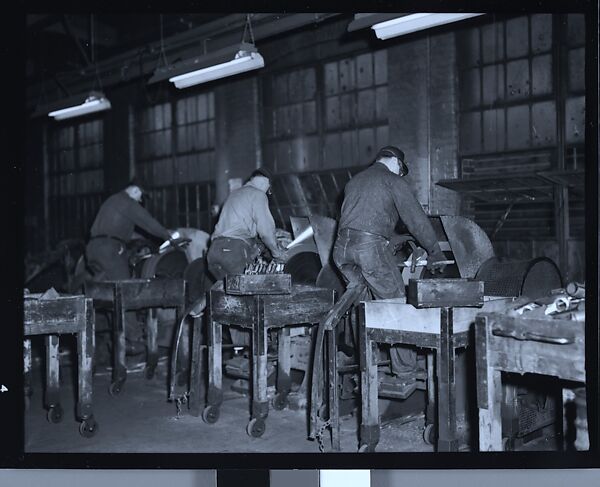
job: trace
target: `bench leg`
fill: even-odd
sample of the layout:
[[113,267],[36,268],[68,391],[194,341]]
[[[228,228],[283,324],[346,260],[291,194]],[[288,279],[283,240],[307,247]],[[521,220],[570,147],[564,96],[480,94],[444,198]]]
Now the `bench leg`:
[[361,392],[361,414],[360,441],[359,452],[374,452],[380,436],[380,431],[378,407],[378,382],[377,359],[377,344],[369,339],[367,330],[364,324],[364,317],[361,316],[361,321],[359,326],[360,346]]
[[267,345],[267,338],[268,334],[264,324],[264,304],[260,298],[255,297],[256,309],[256,315],[252,330],[252,396],[251,419],[247,427],[247,432],[250,436],[257,437],[261,437],[266,429],[265,420],[268,414],[267,379],[268,368]]
[[477,363],[476,367],[477,379],[477,398],[479,413],[479,448],[480,452],[493,451],[503,451],[502,438],[502,428],[501,411],[502,397],[501,372],[493,367],[489,359],[489,346],[491,334],[486,318],[477,318],[475,328]]
[[291,354],[290,331],[290,327],[283,327],[279,329],[278,336],[278,359],[277,382],[277,393],[273,401],[273,407],[278,410],[286,408],[288,395],[291,389]]
[[125,316],[125,312],[122,303],[120,290],[115,291],[113,329],[113,361],[112,382],[109,391],[111,395],[119,395],[126,380],[127,373],[126,364]]
[[426,355],[427,373],[427,393],[426,420],[426,424],[435,424],[436,411],[435,396],[435,374],[434,355],[433,351],[428,351]]
[[340,451],[340,429],[339,406],[339,392],[337,366],[337,342],[336,338],[337,330],[335,329],[327,331],[328,357],[329,399],[329,419],[331,423],[332,447],[333,451]]
[[[179,351],[178,354],[179,368],[178,381],[178,385],[183,386],[188,384],[190,363],[190,326],[186,321],[182,326]],[[181,307],[176,307],[176,319],[175,323],[178,324],[183,317],[184,313],[184,309]]]
[[45,372],[46,380],[46,385],[44,399],[45,406],[48,410],[48,419],[55,424],[62,420],[62,408],[60,404],[59,387],[59,337],[56,335],[48,335],[44,336],[46,352],[46,368]]
[[203,367],[204,361],[204,357],[202,345],[202,327],[203,317],[198,318],[193,318],[192,341],[193,340],[192,348],[191,369],[189,401],[190,414],[194,416],[199,416],[201,406],[200,401],[200,397],[202,386],[201,382],[204,376],[204,371]]
[[208,361],[209,375],[207,397],[207,405],[202,413],[202,417],[204,421],[210,424],[215,423],[218,419],[223,396],[222,383],[222,325],[213,320],[209,316],[208,351]]
[[453,340],[453,312],[452,308],[441,308],[441,315],[440,346],[438,352],[437,368],[438,386],[438,399],[437,403],[438,413],[438,435],[437,450],[442,452],[453,451],[458,451],[458,441],[456,431],[455,363],[455,350]]
[[81,436],[88,437],[94,436],[97,430],[97,424],[93,417],[92,402],[93,398],[92,387],[92,378],[94,347],[94,310],[92,304],[86,305],[85,320],[85,324],[77,335],[78,380],[78,390],[77,417],[81,421],[80,430]]
[[158,345],[157,341],[158,329],[158,322],[156,310],[152,308],[147,310],[146,321],[147,347],[147,357],[145,371],[145,375],[146,379],[153,379],[158,362]]

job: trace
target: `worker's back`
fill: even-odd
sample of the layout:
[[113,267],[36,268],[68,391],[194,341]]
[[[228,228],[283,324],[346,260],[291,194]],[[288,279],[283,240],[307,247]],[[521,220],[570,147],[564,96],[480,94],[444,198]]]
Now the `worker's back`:
[[388,170],[386,166],[380,163],[375,163],[357,174],[347,183],[345,188],[339,228],[350,228],[383,236],[389,239],[398,220],[398,213],[394,201],[394,193],[401,182],[400,177]]

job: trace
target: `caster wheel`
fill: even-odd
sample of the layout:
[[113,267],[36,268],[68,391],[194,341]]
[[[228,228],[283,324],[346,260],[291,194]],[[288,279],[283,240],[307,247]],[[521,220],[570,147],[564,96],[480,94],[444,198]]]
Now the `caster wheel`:
[[50,407],[47,413],[47,419],[50,423],[54,423],[55,424],[61,422],[63,417],[63,412],[62,408],[58,403],[57,405]]
[[287,394],[285,395],[280,394],[276,394],[273,399],[272,404],[272,405],[275,410],[282,410],[287,406],[288,402]]
[[117,396],[121,393],[123,384],[122,382],[112,382],[109,387],[109,393],[112,397]]
[[375,450],[375,445],[371,446],[368,444],[363,444],[359,447],[358,452],[359,453],[367,453],[374,452]]
[[260,437],[264,434],[266,427],[265,421],[260,418],[253,418],[248,424],[246,430],[248,435],[256,438]]
[[79,431],[81,435],[86,438],[91,438],[97,433],[98,429],[98,424],[93,416],[81,422],[79,426]]
[[435,444],[436,436],[437,431],[436,433],[435,425],[432,423],[426,425],[423,432],[423,438],[426,444],[430,445],[434,445]]
[[149,367],[146,367],[144,371],[145,378],[148,380],[150,380],[154,377],[155,371],[155,367],[153,366]]
[[220,411],[218,407],[216,406],[208,406],[203,410],[202,415],[202,417],[203,421],[209,424],[213,424],[216,423],[219,418]]

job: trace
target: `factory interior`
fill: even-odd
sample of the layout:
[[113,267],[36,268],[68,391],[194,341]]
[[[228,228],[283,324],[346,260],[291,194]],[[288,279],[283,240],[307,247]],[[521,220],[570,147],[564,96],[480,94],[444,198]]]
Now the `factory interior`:
[[27,109],[24,228],[24,448],[27,453],[309,453],[589,451],[586,375],[586,167],[599,165],[586,150],[586,19],[583,13],[147,13],[28,14],[26,31]]

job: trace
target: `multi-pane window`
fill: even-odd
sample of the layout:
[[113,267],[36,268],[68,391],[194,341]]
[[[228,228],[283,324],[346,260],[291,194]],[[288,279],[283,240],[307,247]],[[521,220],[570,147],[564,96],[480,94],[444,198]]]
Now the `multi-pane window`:
[[263,94],[264,116],[263,120],[264,162],[278,173],[298,172],[363,165],[375,155],[378,146],[387,144],[388,138],[387,87],[387,50],[381,50],[370,53],[366,53],[305,68],[291,70],[266,76],[263,80]]
[[[556,143],[556,111],[553,81],[553,36],[552,14],[536,14],[504,20],[496,20],[479,28],[473,28],[459,33],[458,39],[460,81],[460,150],[462,155],[519,151],[544,147],[553,147]],[[463,161],[463,171],[476,170],[477,161]],[[541,165],[551,166],[547,158]]]
[[135,137],[135,155],[137,170],[150,187],[151,198],[147,204],[150,211],[165,225],[170,227],[189,226],[211,231],[210,208],[214,193],[214,182],[215,117],[214,96],[212,92],[194,95],[141,109],[136,114]]
[[388,144],[387,61],[387,50],[381,50],[335,60],[317,65],[267,75],[262,79],[263,91],[263,161],[266,166],[272,168],[277,175],[274,182],[274,216],[279,226],[289,226],[289,216],[307,216],[314,212],[335,217],[339,209],[339,195],[347,181],[359,166],[363,166],[373,159],[379,146]]
[[546,255],[559,262],[564,272],[574,274],[583,269],[584,194],[583,187],[585,104],[585,23],[583,14],[554,15],[544,13],[508,18],[494,18],[482,26],[460,30],[457,35],[457,51],[459,63],[460,130],[459,151],[461,179],[484,178],[495,191],[504,190],[506,201],[483,201],[479,198],[466,198],[466,210],[503,249],[514,258],[522,249],[524,258],[534,255]]
[[310,67],[273,75],[264,79],[263,103],[265,107],[264,114],[264,162],[277,172],[288,172],[318,167],[320,163],[317,109],[317,91],[316,68]]
[[387,79],[387,50],[381,50],[327,63],[324,67],[324,143],[323,166],[329,168],[363,165],[375,156],[379,146],[386,145],[388,140]]
[[104,197],[103,120],[97,119],[83,122],[72,122],[64,124],[58,124],[50,130],[48,147],[49,165],[48,169],[49,175],[49,213],[51,222],[49,227],[51,244],[66,238],[85,238],[97,211]]

